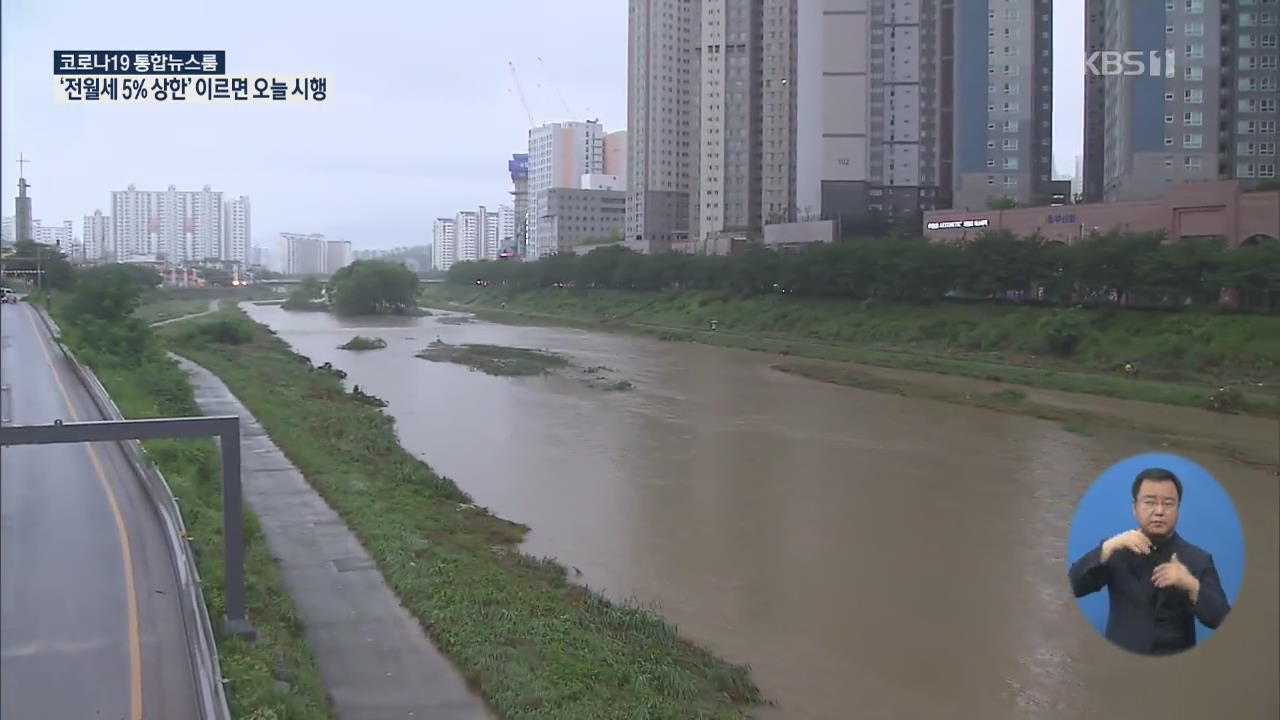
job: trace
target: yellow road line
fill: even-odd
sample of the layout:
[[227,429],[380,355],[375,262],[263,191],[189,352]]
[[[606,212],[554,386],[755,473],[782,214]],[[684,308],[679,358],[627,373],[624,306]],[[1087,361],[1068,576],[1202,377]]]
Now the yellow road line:
[[[118,502],[92,444],[86,443],[91,463],[106,495],[113,515],[122,551],[128,612],[128,629],[130,672],[130,720],[142,720],[141,650],[140,645],[138,609],[130,540]],[[40,329],[36,325],[33,314],[37,310],[32,310],[26,315],[73,421],[80,421],[68,392],[61,379]]]

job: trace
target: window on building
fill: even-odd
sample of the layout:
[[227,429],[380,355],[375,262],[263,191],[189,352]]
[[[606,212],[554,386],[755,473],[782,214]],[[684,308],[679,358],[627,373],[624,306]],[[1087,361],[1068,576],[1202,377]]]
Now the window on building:
[[1188,156],[1184,158],[1184,169],[1188,171],[1193,171],[1201,169],[1201,158],[1198,156]]
[[1183,103],[1194,104],[1199,104],[1203,103],[1203,89],[1194,88],[1185,90],[1184,91]]
[[1203,123],[1203,114],[1199,111],[1190,111],[1184,113],[1183,124],[1190,126],[1201,126]]
[[1185,0],[1184,7],[1185,12],[1192,14],[1203,13],[1203,0]]
[[1183,148],[1188,149],[1200,149],[1202,146],[1203,138],[1202,134],[1196,133],[1192,133],[1183,135]]
[[1189,59],[1202,59],[1204,55],[1204,46],[1200,43],[1192,43],[1185,46],[1185,56]]
[[1008,170],[1014,170],[1018,169],[1018,158],[1014,156],[1003,158],[1003,169]]
[[1174,100],[1174,93],[1170,91],[1171,92],[1165,92],[1164,96],[1165,102],[1169,102]]

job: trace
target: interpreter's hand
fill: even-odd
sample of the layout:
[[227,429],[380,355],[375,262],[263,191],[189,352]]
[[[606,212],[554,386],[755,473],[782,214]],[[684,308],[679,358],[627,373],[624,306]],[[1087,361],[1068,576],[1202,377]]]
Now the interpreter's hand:
[[1152,544],[1149,538],[1139,530],[1135,529],[1120,533],[1105,541],[1102,545],[1101,560],[1105,563],[1116,550],[1126,549],[1140,555],[1145,555],[1150,553],[1152,549]]
[[1193,604],[1198,596],[1199,582],[1180,561],[1174,552],[1169,562],[1160,565],[1155,568],[1152,575],[1152,582],[1157,588],[1174,587],[1184,590],[1190,595]]

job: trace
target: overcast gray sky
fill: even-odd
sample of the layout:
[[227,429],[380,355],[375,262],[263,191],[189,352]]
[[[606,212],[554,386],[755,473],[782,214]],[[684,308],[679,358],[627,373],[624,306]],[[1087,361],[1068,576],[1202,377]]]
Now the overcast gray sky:
[[[49,224],[71,219],[79,237],[84,215],[108,208],[110,192],[134,184],[140,189],[198,189],[207,184],[229,196],[251,196],[253,242],[271,248],[278,232],[317,232],[350,240],[357,249],[429,243],[432,219],[463,208],[508,202],[507,159],[526,145],[528,122],[515,93],[507,62],[514,61],[536,122],[597,117],[607,130],[623,129],[626,118],[626,0],[343,0],[277,0],[162,3],[133,0],[0,0],[0,153],[5,215],[12,215],[20,152],[33,162],[26,166],[35,217]],[[229,75],[317,75],[329,78],[329,98],[321,104],[62,104],[54,102],[52,52],[56,49],[226,49]],[[1082,3],[1058,0],[1055,15],[1055,157],[1058,169],[1070,175],[1080,142]]]

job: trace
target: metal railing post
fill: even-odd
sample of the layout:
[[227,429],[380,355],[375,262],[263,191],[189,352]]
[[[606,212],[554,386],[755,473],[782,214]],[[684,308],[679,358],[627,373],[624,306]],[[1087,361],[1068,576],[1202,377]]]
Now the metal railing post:
[[246,614],[245,581],[244,576],[243,514],[241,476],[240,437],[238,418],[219,434],[220,442],[222,478],[224,551],[226,612],[225,625],[228,633],[250,640],[256,639],[256,630],[248,621]]

